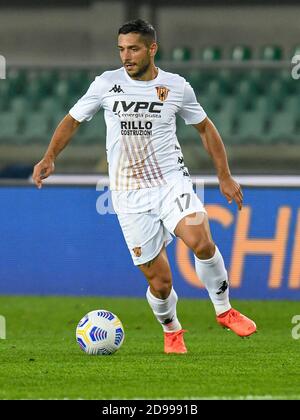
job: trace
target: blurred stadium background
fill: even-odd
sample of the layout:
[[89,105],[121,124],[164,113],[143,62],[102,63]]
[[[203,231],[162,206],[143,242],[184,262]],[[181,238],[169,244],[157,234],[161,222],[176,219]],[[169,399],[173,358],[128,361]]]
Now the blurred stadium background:
[[[300,53],[299,20],[300,6],[298,1],[238,0],[150,0],[133,1],[59,0],[38,1],[0,0],[0,53],[6,60],[6,79],[0,79],[0,303],[0,398],[199,398],[300,398],[299,329],[296,325],[300,290],[300,81],[292,76],[292,57]],[[33,165],[40,160],[59,121],[85,92],[95,76],[106,70],[121,67],[116,46],[118,28],[126,21],[139,17],[146,19],[156,27],[160,49],[155,63],[163,69],[183,75],[193,86],[200,102],[219,130],[226,146],[232,171],[242,183],[245,199],[243,211],[239,212],[221,196],[215,179],[213,165],[204,150],[196,131],[178,119],[178,137],[183,149],[186,164],[195,179],[205,179],[205,202],[214,238],[222,252],[230,277],[232,298],[244,300],[233,303],[258,323],[259,334],[247,341],[218,330],[211,307],[206,294],[195,275],[192,256],[179,240],[174,240],[168,249],[182,321],[191,334],[186,334],[189,351],[185,358],[166,358],[162,353],[161,328],[154,319],[145,299],[146,283],[141,273],[133,266],[106,188],[105,125],[101,111],[88,123],[83,123],[72,142],[57,160],[56,174],[42,190],[37,190],[30,181]],[[116,357],[99,361],[92,358],[83,359],[74,337],[76,324],[83,315],[97,307],[109,308],[122,319],[127,334],[125,344]],[[103,180],[95,187],[100,174]],[[185,373],[178,381],[178,372]]]
[[[7,80],[0,83],[0,170],[3,176],[11,177],[14,170],[18,172],[40,159],[55,127],[74,102],[83,94],[96,75],[107,69],[119,68],[120,64],[116,44],[116,32],[124,21],[139,16],[149,20],[157,29],[160,48],[156,63],[164,69],[182,74],[193,86],[201,103],[220,131],[226,144],[234,173],[299,174],[300,131],[299,102],[300,82],[291,77],[291,58],[300,51],[298,2],[240,1],[215,1],[93,1],[27,1],[25,8],[21,1],[13,0],[9,3],[0,1],[0,53],[7,59]],[[101,112],[91,123],[83,124],[67,153],[59,159],[57,169],[61,173],[75,173],[106,172],[105,143],[105,126]],[[198,144],[197,131],[178,120],[178,133],[184,152],[186,162],[192,173],[213,173],[213,168],[203,149]]]

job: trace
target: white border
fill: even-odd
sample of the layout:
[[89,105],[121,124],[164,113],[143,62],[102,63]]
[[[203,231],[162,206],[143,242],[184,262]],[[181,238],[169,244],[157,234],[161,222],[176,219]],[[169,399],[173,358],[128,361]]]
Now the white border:
[[[300,176],[286,176],[276,175],[254,176],[243,175],[234,177],[242,186],[261,187],[300,187]],[[109,186],[109,177],[106,175],[58,175],[53,175],[44,181],[45,184],[50,185],[63,185],[94,186],[98,185]],[[215,186],[219,185],[217,176],[202,176],[199,175],[191,177],[195,185],[199,184],[203,185],[203,181],[206,186]],[[32,184],[32,178],[28,179]]]

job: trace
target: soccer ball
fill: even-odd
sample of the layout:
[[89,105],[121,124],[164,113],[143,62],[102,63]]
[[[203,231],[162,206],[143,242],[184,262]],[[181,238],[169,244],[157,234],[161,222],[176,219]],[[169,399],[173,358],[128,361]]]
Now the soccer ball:
[[81,319],[76,329],[76,339],[81,349],[85,352],[92,355],[109,355],[115,353],[121,346],[124,340],[125,334],[122,324],[118,317],[110,311],[100,309],[89,312]]

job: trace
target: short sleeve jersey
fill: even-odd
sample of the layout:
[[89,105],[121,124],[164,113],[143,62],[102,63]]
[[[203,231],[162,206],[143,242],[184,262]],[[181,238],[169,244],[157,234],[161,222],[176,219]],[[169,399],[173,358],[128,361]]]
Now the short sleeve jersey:
[[86,93],[69,111],[70,115],[79,122],[91,120],[100,108],[104,108],[104,115],[107,128],[106,147],[110,181],[110,189],[118,191],[135,190],[163,185],[177,176],[189,176],[188,171],[184,164],[181,148],[176,135],[176,114],[183,118],[186,124],[196,124],[205,120],[206,114],[198,102],[191,86],[183,77],[158,69],[158,74],[155,79],[148,81],[140,81],[132,79],[123,67],[117,70],[104,72],[101,76],[96,77]]

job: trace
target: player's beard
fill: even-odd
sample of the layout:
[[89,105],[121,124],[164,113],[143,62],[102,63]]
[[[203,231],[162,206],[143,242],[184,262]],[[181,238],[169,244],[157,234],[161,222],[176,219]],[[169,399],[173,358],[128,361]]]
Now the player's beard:
[[130,77],[135,78],[140,78],[146,73],[149,68],[151,64],[150,60],[145,63],[142,63],[138,70],[134,73],[129,74]]

